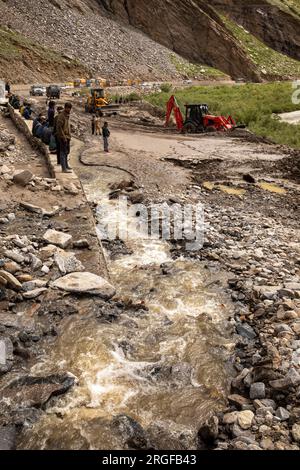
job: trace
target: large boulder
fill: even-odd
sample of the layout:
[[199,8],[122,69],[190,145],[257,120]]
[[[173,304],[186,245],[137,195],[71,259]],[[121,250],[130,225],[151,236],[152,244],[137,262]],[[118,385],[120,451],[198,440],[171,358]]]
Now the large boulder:
[[8,402],[11,404],[12,408],[25,407],[38,407],[44,404],[53,396],[60,395],[67,392],[75,383],[75,377],[69,374],[57,374],[52,376],[43,377],[25,376],[13,381],[6,387],[0,391],[0,400]]
[[28,170],[23,170],[25,171],[18,172],[14,174],[13,178],[13,182],[21,186],[25,186],[24,187],[33,179],[33,174]]
[[115,295],[116,291],[114,287],[107,281],[103,278],[97,275],[87,272],[75,272],[67,275],[57,280],[52,283],[52,287],[60,289],[70,293],[79,294],[86,294],[95,295],[107,300],[111,298]]

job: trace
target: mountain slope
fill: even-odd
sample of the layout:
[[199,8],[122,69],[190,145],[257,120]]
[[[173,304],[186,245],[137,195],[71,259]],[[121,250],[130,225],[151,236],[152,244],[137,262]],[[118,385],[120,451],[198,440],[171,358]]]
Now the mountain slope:
[[259,80],[259,74],[256,70],[255,66],[237,44],[232,35],[220,18],[210,7],[206,1],[180,0],[172,1],[154,0],[150,2],[146,0],[101,0],[105,8],[131,25],[143,31],[153,39],[186,58],[194,62],[204,62],[221,70],[234,77],[244,77],[254,80]]
[[[253,81],[260,81],[265,78],[277,78],[278,74],[263,74],[261,65],[249,52],[225,18],[224,13],[233,21],[243,26],[271,47],[299,59],[299,34],[294,34],[299,24],[298,10],[292,5],[299,0],[260,0],[258,7],[257,0],[212,0],[208,3],[204,0],[19,0],[0,0],[0,26],[2,34],[10,34],[11,45],[6,43],[6,52],[0,56],[0,76],[20,82],[28,82],[59,77],[63,80],[83,74],[117,79],[122,78],[163,79],[168,80],[190,75],[205,78],[220,76],[218,72],[199,66],[203,64],[218,69],[235,78],[243,77]],[[266,11],[275,12],[274,20],[268,27],[264,16]],[[291,66],[292,76],[297,76],[297,69]],[[20,40],[23,36],[26,48],[22,47]],[[10,49],[14,51],[11,56],[7,55]],[[16,32],[19,40],[15,43]],[[27,38],[31,45],[28,50]]]
[[270,47],[295,59],[300,60],[300,0],[258,0],[224,0],[211,0],[211,5],[215,7],[218,11],[226,12],[233,20],[244,27],[253,34]]

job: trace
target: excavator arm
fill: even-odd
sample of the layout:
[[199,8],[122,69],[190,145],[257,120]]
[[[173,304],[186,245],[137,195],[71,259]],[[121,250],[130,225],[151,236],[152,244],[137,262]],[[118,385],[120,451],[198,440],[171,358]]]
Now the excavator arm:
[[175,96],[173,95],[172,95],[167,104],[167,111],[165,125],[166,128],[169,124],[172,111],[174,111],[175,118],[178,131],[182,131],[184,124],[184,122],[182,114]]

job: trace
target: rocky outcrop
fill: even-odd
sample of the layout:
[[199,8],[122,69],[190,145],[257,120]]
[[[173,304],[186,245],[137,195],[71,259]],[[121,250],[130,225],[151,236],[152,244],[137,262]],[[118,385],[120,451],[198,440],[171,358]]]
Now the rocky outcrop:
[[106,0],[101,2],[106,9],[131,25],[143,31],[157,42],[186,58],[195,62],[202,62],[219,69],[234,77],[245,77],[254,80],[259,80],[259,74],[256,70],[255,66],[241,49],[222,21],[210,6],[204,1],[183,0],[168,2],[157,0],[150,2],[143,0],[138,1],[132,0]]
[[300,61],[300,19],[293,10],[285,9],[281,8],[277,5],[272,4],[267,0],[260,0],[260,3],[255,0],[247,0],[247,3],[243,0],[212,0],[211,3],[217,10],[226,12],[231,18],[265,43],[271,48],[294,58]]

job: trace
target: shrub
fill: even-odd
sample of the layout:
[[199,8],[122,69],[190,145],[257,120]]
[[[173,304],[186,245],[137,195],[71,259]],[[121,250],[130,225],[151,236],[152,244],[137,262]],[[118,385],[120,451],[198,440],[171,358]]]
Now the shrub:
[[162,92],[166,93],[170,93],[172,89],[172,84],[168,83],[165,83],[161,85],[160,88]]

